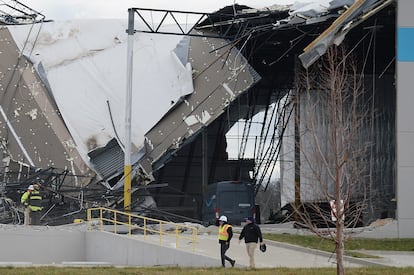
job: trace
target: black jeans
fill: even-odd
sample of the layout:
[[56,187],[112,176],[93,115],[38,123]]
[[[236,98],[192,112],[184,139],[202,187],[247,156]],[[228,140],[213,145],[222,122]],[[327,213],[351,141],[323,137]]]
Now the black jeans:
[[225,260],[229,261],[231,263],[233,260],[224,254],[226,253],[226,252],[229,248],[229,243],[228,245],[224,242],[220,242],[221,261],[223,267],[225,267]]
[[41,211],[31,211],[30,215],[31,217],[31,224],[34,225],[40,225]]

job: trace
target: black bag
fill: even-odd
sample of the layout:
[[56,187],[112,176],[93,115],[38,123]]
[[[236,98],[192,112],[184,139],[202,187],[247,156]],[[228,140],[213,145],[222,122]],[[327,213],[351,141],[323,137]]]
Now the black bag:
[[265,252],[267,248],[266,246],[267,245],[263,243],[263,245],[262,243],[259,247],[260,251]]

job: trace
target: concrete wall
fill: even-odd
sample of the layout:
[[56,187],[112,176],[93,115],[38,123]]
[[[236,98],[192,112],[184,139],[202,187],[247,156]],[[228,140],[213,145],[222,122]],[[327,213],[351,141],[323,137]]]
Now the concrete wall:
[[0,225],[0,265],[11,264],[19,262],[48,265],[57,264],[71,264],[75,265],[98,264],[121,266],[199,266],[203,267],[208,266],[218,266],[218,260],[202,255],[194,254],[189,251],[159,245],[159,242],[152,243],[123,235],[117,235],[106,232],[93,231],[87,232],[85,225],[73,225],[57,227],[51,227],[35,226],[31,227],[8,225]]
[[414,57],[414,1],[410,0],[398,0],[398,7],[397,48],[397,112],[396,116],[397,154],[397,216],[399,237],[414,237],[414,216],[413,205],[414,183],[414,129],[413,114],[414,94],[413,87]]
[[118,266],[178,266],[201,266],[199,267],[212,266],[217,267],[219,263],[217,259],[215,259],[200,255],[191,253],[191,251],[183,251],[178,249],[162,246],[155,243],[151,243],[133,239],[127,236],[120,235],[116,235],[106,232],[87,232],[86,245],[86,260],[93,262],[99,261],[108,262]]
[[85,251],[85,232],[74,229],[58,228],[38,227],[34,226],[29,228],[18,225],[1,225],[0,230],[0,241],[1,245],[0,254],[0,262],[29,262],[35,264],[49,264],[60,263],[64,261],[84,261],[86,256]]

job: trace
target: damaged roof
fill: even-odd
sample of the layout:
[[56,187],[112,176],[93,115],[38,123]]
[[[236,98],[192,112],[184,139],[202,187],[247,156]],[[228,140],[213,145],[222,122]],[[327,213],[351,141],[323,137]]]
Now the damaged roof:
[[[396,0],[320,0],[307,3],[295,2],[295,4],[286,6],[276,5],[262,9],[254,9],[241,5],[228,6],[218,11],[212,15],[213,21],[206,20],[199,25],[199,29],[211,28],[218,32],[231,38],[235,41],[239,41],[239,46],[249,40],[257,41],[260,36],[265,36],[262,40],[264,44],[259,44],[261,48],[266,44],[280,44],[280,49],[273,47],[281,58],[290,52],[299,52],[293,48],[297,45],[301,46],[302,52],[299,56],[303,66],[306,68],[312,65],[318,58],[324,54],[329,46],[334,44],[339,45],[349,31],[394,2]],[[304,47],[300,43],[306,37],[315,37]],[[262,60],[267,63],[281,61],[277,59],[272,61]]]
[[[287,83],[292,83],[291,66],[293,58],[298,54],[303,66],[308,67],[324,53],[329,45],[340,43],[348,31],[394,1],[390,0],[335,0],[282,6],[276,5],[260,9],[254,9],[241,5],[225,7],[197,26],[196,31],[201,33],[216,32],[229,40],[185,37],[142,33],[134,34],[134,47],[132,117],[132,140],[134,153],[140,155],[136,159],[147,174],[151,174],[154,165],[162,166],[165,159],[194,135],[223,113],[231,102],[256,84],[261,85],[260,79],[266,76],[266,81],[279,80],[280,88]],[[31,25],[12,25],[6,26],[17,48],[32,64],[38,75],[42,76],[42,83],[51,91],[51,100],[57,107],[58,111],[78,153],[85,163],[95,168],[99,166],[91,164],[91,158],[103,155],[91,153],[96,149],[123,148],[126,80],[126,56],[127,38],[125,20],[78,20],[74,21],[53,22]],[[117,173],[122,173],[119,168],[120,157],[112,158],[104,157],[108,162],[116,161]],[[272,72],[261,68],[279,66],[278,74],[268,77]],[[113,171],[101,171],[103,179],[111,176]],[[258,49],[255,55],[248,54]],[[45,152],[36,152],[42,157]]]

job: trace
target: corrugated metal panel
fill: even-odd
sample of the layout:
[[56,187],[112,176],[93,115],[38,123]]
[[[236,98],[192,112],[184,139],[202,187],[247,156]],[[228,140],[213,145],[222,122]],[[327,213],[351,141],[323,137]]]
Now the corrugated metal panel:
[[123,173],[124,161],[124,153],[118,143],[116,139],[113,139],[108,142],[106,146],[94,150],[88,153],[92,165],[95,170],[104,180],[108,180]]
[[140,162],[141,167],[148,175],[152,174],[153,164],[163,157],[176,150],[185,144],[187,140],[195,136],[202,128],[207,126],[220,116],[228,107],[237,98],[260,80],[260,76],[250,66],[240,52],[224,39],[191,37],[189,57],[193,70],[194,92],[188,96],[162,119],[145,135],[146,139],[146,154]]

